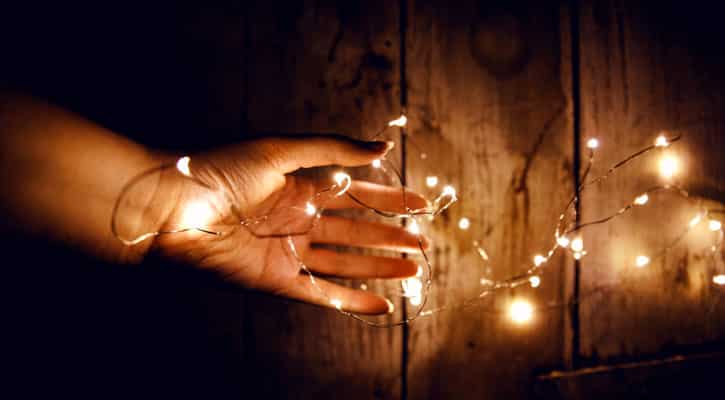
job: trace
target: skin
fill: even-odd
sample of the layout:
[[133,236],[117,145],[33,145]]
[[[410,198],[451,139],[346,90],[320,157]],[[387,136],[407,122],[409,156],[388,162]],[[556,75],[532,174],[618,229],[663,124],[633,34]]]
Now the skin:
[[[154,237],[133,246],[126,246],[114,237],[109,226],[114,205],[125,184],[142,172],[164,164],[173,164],[180,155],[170,155],[150,150],[74,114],[36,99],[14,94],[0,94],[0,168],[4,183],[0,192],[0,211],[6,221],[5,228],[55,240],[80,249],[103,260],[119,263],[139,263],[152,252],[192,266],[215,271],[223,278],[247,288],[331,308],[330,301],[312,286],[282,237],[261,237],[239,225],[239,216],[275,215],[280,218],[278,226],[271,222],[268,228],[282,234],[283,229],[309,226],[310,216],[296,210],[316,193],[331,186],[331,179],[316,180],[289,175],[299,169],[330,165],[363,166],[385,156],[393,143],[355,141],[338,136],[274,137],[245,142],[206,153],[192,156],[190,166],[194,179],[215,189],[209,190],[173,170],[162,173],[140,195],[130,191],[124,200],[135,212],[132,217],[120,218],[120,231],[130,231],[139,226],[155,231],[183,227],[190,204],[200,204],[212,211],[204,226],[224,233],[218,236],[195,231]],[[401,278],[415,275],[418,267],[413,261],[396,257],[394,253],[418,251],[418,238],[397,226],[330,215],[326,211],[308,234],[294,237],[295,248],[306,265],[317,274],[345,278]],[[344,310],[365,314],[383,314],[392,311],[392,303],[377,295],[318,279],[319,284],[331,298],[339,299]],[[400,190],[367,182],[355,181],[349,191],[376,208],[402,212],[403,194]],[[391,250],[390,258],[329,250],[317,245],[334,245]],[[346,196],[330,197],[324,204],[326,210],[361,208]],[[409,208],[421,208],[427,205],[421,196],[408,192],[405,200]]]

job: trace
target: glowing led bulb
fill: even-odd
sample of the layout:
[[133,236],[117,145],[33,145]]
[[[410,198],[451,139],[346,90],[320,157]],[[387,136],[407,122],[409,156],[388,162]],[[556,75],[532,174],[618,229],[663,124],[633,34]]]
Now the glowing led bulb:
[[410,303],[415,306],[420,305],[422,301],[422,291],[423,285],[421,280],[415,277],[411,277],[401,281],[401,286],[403,290],[403,296],[409,299]]
[[650,258],[646,256],[642,255],[640,255],[636,257],[635,262],[636,266],[640,268],[647,266],[650,262]]
[[699,214],[698,214],[691,220],[690,220],[689,224],[690,228],[694,228],[696,226],[701,222],[702,216]]
[[342,301],[339,299],[334,298],[330,300],[330,304],[336,308],[336,309],[341,310],[342,308]]
[[411,223],[408,225],[407,230],[411,233],[415,235],[420,235],[421,232],[420,228],[418,224],[415,220],[411,220]]
[[189,166],[190,161],[190,157],[186,156],[182,157],[177,161],[176,166],[177,170],[187,177],[191,177],[191,174]]
[[539,276],[534,275],[529,278],[529,280],[531,287],[535,288],[539,286],[540,286],[541,280]]
[[560,247],[565,248],[569,246],[570,242],[570,241],[567,237],[563,236],[556,238],[557,242],[557,243]]
[[541,255],[535,255],[533,261],[534,259],[534,262],[535,266],[539,266],[546,262],[547,261],[546,257],[545,257]]
[[590,149],[595,149],[599,146],[599,142],[598,139],[594,138],[592,138],[587,141],[587,147]]
[[317,209],[316,208],[312,203],[308,202],[307,201],[305,208],[305,213],[308,215],[312,216],[316,214],[317,213]]
[[722,224],[721,222],[717,220],[711,219],[710,221],[709,219],[708,228],[712,231],[717,231],[721,229],[722,228]]
[[635,198],[634,203],[634,204],[639,205],[644,205],[648,202],[649,198],[647,193],[645,193]]
[[337,172],[333,175],[333,179],[337,185],[342,188],[334,195],[336,196],[340,196],[346,192],[350,187],[352,182],[351,177],[347,174],[343,172]]
[[396,119],[389,122],[388,125],[389,126],[393,127],[391,126],[405,127],[407,123],[407,119],[405,115],[401,115],[400,117]]
[[436,186],[437,185],[439,181],[437,176],[427,176],[426,179],[426,183],[427,187],[431,188]]
[[445,185],[447,186],[444,186],[442,191],[442,195],[446,196],[455,197],[456,195],[456,189],[449,185]]
[[469,229],[470,225],[470,221],[468,218],[464,217],[460,219],[458,225],[461,230],[465,230]]
[[571,249],[576,252],[582,252],[584,246],[582,238],[578,237],[571,241]]
[[718,285],[725,285],[725,276],[724,274],[720,274],[713,277],[713,282]]
[[381,165],[381,160],[377,159],[374,159],[371,164],[373,168],[380,168],[382,164]]
[[213,211],[210,205],[204,201],[194,201],[187,204],[182,213],[180,224],[184,228],[204,228],[210,223],[213,217]]
[[519,299],[512,302],[509,309],[509,316],[512,321],[517,324],[524,324],[531,321],[533,317],[534,311],[533,306],[526,300]]
[[655,140],[655,146],[658,147],[666,147],[670,144],[667,138],[663,135],[659,135]]
[[670,179],[678,172],[679,168],[679,162],[677,158],[671,155],[665,155],[660,159],[659,166],[659,171],[661,176],[666,179]]

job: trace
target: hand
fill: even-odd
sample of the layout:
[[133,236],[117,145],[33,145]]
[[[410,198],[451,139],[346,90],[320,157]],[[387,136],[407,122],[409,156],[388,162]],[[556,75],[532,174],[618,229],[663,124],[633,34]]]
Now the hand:
[[[227,279],[246,287],[310,303],[331,307],[330,298],[341,300],[343,309],[361,314],[381,314],[393,311],[392,303],[375,294],[338,285],[322,279],[317,279],[318,284],[330,297],[326,297],[313,286],[289,248],[286,237],[260,237],[239,224],[241,217],[230,214],[224,202],[231,202],[238,213],[246,218],[273,214],[278,221],[267,221],[265,229],[277,230],[277,234],[308,228],[314,219],[303,212],[296,211],[317,193],[332,185],[332,179],[319,181],[287,174],[299,169],[330,165],[353,166],[366,165],[384,156],[393,144],[384,142],[360,142],[336,136],[261,139],[191,158],[190,168],[194,177],[218,190],[216,198],[198,187],[183,190],[163,229],[173,229],[183,225],[184,216],[189,207],[198,207],[201,200],[213,213],[207,224],[224,233],[218,236],[195,231],[158,236],[154,245],[162,254],[192,265],[216,271]],[[381,278],[401,278],[415,275],[418,267],[414,261],[397,257],[385,257],[339,252],[314,246],[320,244],[383,249],[399,252],[413,252],[419,250],[418,237],[398,226],[323,214],[308,235],[294,236],[294,245],[302,261],[316,274],[356,279]],[[400,189],[354,180],[349,192],[377,209],[403,212],[403,194]],[[331,197],[324,206],[327,211],[361,207],[347,196]],[[408,208],[414,209],[426,207],[426,201],[419,195],[408,192],[405,200]],[[218,193],[224,193],[227,200],[220,199]]]

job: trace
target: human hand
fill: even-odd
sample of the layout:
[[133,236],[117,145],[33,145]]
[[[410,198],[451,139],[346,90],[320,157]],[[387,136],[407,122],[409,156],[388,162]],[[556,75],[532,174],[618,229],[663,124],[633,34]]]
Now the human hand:
[[[192,265],[217,272],[227,279],[245,287],[305,302],[331,307],[330,298],[338,299],[346,311],[364,314],[381,314],[393,311],[392,303],[374,293],[349,288],[321,279],[315,279],[328,297],[316,290],[289,249],[284,232],[308,230],[313,217],[303,212],[295,212],[308,200],[331,185],[330,180],[320,181],[288,174],[298,169],[330,165],[353,166],[366,165],[384,156],[393,144],[384,142],[360,142],[336,136],[315,136],[311,137],[281,137],[256,140],[193,157],[190,165],[194,178],[217,190],[204,190],[198,185],[186,185],[179,193],[178,200],[161,230],[179,229],[188,217],[189,209],[202,207],[206,226],[212,226],[222,235],[211,235],[193,231],[156,237],[154,246],[161,254]],[[300,258],[314,274],[356,279],[387,278],[402,278],[415,275],[418,267],[414,261],[397,257],[385,257],[333,251],[315,245],[333,245],[391,250],[397,252],[413,252],[419,250],[419,238],[398,226],[323,214],[308,234],[293,237],[294,245]],[[401,189],[366,182],[354,181],[349,191],[367,204],[381,210],[404,212],[403,204],[412,209],[424,208],[427,204],[423,197],[407,191],[405,203]],[[256,234],[241,225],[239,215],[247,217],[274,215],[276,220],[266,222],[278,237]],[[362,207],[347,196],[332,197],[323,206],[329,211]],[[228,212],[227,202],[232,203],[236,216]]]

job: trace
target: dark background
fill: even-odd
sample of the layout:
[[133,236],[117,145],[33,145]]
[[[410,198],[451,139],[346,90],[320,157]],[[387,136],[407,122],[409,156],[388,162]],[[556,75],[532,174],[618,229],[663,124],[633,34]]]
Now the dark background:
[[[155,260],[136,266],[103,265],[49,243],[4,232],[2,240],[4,307],[2,329],[3,390],[14,394],[2,397],[69,396],[76,398],[143,397],[249,398],[254,397],[338,397],[327,391],[345,385],[356,389],[359,398],[404,398],[465,396],[466,385],[446,388],[445,374],[469,374],[474,382],[498,364],[442,362],[419,370],[406,370],[407,355],[393,384],[356,384],[357,376],[335,376],[335,360],[324,366],[299,360],[285,364],[284,354],[269,362],[261,344],[274,324],[254,326],[249,313],[264,313],[267,319],[295,320],[283,311],[289,304],[221,285],[212,278]],[[61,105],[150,147],[191,152],[238,141],[257,131],[318,130],[333,112],[321,102],[275,127],[251,122],[284,117],[290,94],[274,90],[283,81],[313,80],[307,69],[276,69],[299,61],[315,44],[297,39],[309,36],[296,22],[314,9],[354,31],[370,34],[365,21],[375,20],[381,7],[360,2],[248,3],[225,2],[187,6],[175,3],[113,1],[82,4],[71,2],[4,4],[0,7],[0,84],[5,88],[28,92]],[[580,136],[588,111],[601,114],[606,107],[587,102],[586,68],[591,67],[586,38],[590,17],[602,26],[615,25],[648,42],[641,44],[657,60],[673,63],[664,80],[675,83],[696,75],[701,85],[674,90],[682,103],[707,104],[690,115],[706,115],[711,123],[694,145],[711,144],[700,158],[706,172],[694,181],[703,192],[722,201],[722,95],[725,91],[725,33],[717,6],[702,2],[531,2],[465,2],[465,7],[493,15],[527,15],[513,31],[504,23],[491,28],[505,30],[498,39],[505,41],[520,28],[528,39],[541,35],[572,44],[571,58],[561,58],[573,68],[566,112],[574,143]],[[725,330],[722,325],[699,338],[678,339],[644,350],[622,348],[622,356],[601,356],[586,350],[570,352],[569,338],[555,345],[562,357],[529,366],[518,389],[470,392],[525,397],[532,395],[579,398],[584,393],[634,392],[633,396],[675,396],[713,391],[722,379]],[[414,71],[419,60],[399,52],[399,43],[414,36],[415,10],[428,7],[390,1],[394,19],[387,20],[396,62],[363,55],[361,97],[394,99],[384,107],[392,117],[407,105],[406,64]],[[705,360],[628,375],[616,377],[617,387],[587,382],[537,385],[532,377],[547,371],[668,357],[675,354],[706,355]],[[486,73],[507,94],[518,87],[506,85],[542,50],[535,47],[512,57],[510,45],[501,46],[502,60],[488,54],[479,55],[490,65]],[[456,2],[429,2],[438,6],[441,20],[455,21],[460,16]],[[304,370],[327,368],[330,382],[320,383]],[[658,108],[651,113],[681,114],[683,126],[690,111]],[[249,87],[268,81],[271,88],[251,98]],[[254,42],[270,29],[277,33],[280,41]],[[554,20],[548,32],[526,18]],[[572,327],[568,310],[562,310],[561,326]],[[268,65],[269,51],[280,56],[275,65]],[[638,57],[637,45],[622,57]],[[333,85],[319,89],[335,97]],[[330,116],[330,132],[341,126]],[[685,52],[688,60],[667,57]],[[306,125],[300,115],[309,115],[313,122]],[[617,86],[617,82],[603,85],[605,91]],[[251,109],[271,116],[249,115]],[[602,116],[613,125],[618,118]],[[455,31],[443,23],[437,29]],[[407,389],[422,384],[423,390]],[[697,318],[719,318],[717,314]]]

